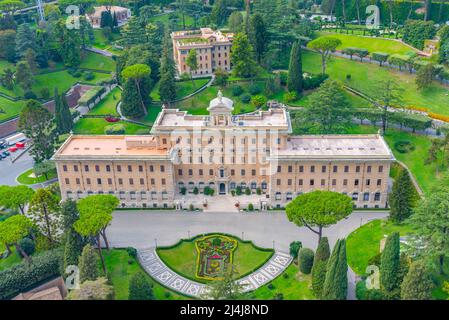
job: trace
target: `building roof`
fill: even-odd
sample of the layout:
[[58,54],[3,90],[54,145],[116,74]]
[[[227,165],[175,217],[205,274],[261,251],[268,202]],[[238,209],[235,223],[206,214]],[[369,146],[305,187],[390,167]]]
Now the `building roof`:
[[342,159],[346,160],[350,159],[379,160],[394,160],[394,156],[382,136],[376,134],[371,135],[319,135],[291,136],[288,141],[286,148],[277,151],[270,157],[281,160],[284,159],[330,159],[335,160]]
[[125,12],[129,11],[129,9],[124,7],[116,6],[98,6],[94,7],[95,12],[89,15],[91,17],[101,18],[101,13],[104,11],[108,11],[108,9],[110,10],[112,14],[115,12]]
[[72,159],[70,160],[95,158],[96,159],[127,159],[131,157],[134,159],[156,159],[164,160],[169,159],[169,153],[167,148],[158,147],[158,138],[150,135],[144,136],[107,135],[106,135],[71,135],[55,154],[53,158],[57,160]]
[[171,34],[172,38],[177,42],[178,47],[185,47],[200,46],[202,47],[207,46],[211,46],[211,43],[219,42],[222,45],[231,43],[233,38],[233,33],[224,33],[219,30],[213,30],[210,28],[201,28],[198,30],[192,30],[176,31]]
[[223,108],[228,110],[232,112],[233,110],[233,101],[230,99],[226,97],[224,97],[221,91],[219,89],[217,97],[210,101],[210,102],[209,106],[207,110],[210,111],[214,109],[221,109]]

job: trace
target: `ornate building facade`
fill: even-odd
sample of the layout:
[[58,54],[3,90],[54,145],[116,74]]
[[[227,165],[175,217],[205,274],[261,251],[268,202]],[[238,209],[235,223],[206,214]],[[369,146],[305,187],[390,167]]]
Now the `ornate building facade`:
[[63,199],[70,198],[81,198],[91,194],[114,194],[119,198],[123,207],[173,207],[182,193],[192,194],[195,189],[201,194],[207,186],[214,190],[214,196],[227,195],[239,187],[261,197],[265,206],[282,207],[299,194],[315,190],[327,190],[345,193],[353,199],[355,208],[386,208],[390,165],[396,159],[381,135],[313,135],[293,136],[289,112],[282,107],[233,116],[233,102],[219,93],[218,97],[211,101],[208,109],[209,115],[191,115],[184,111],[163,108],[152,127],[150,135],[138,136],[97,136],[71,135],[54,155]]

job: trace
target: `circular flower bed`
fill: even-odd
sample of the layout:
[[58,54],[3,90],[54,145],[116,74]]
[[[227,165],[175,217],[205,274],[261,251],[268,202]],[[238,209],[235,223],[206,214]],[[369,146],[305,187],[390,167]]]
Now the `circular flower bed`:
[[105,119],[107,122],[114,123],[120,121],[120,120],[119,118],[108,116],[110,117],[105,117]]

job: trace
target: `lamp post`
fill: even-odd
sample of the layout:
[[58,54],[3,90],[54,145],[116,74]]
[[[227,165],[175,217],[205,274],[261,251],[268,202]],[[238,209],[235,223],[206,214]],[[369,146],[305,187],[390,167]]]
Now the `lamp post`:
[[154,239],[156,248],[157,248],[157,238]]
[[190,239],[190,230],[188,230],[188,239]]
[[244,231],[242,231],[242,240],[244,240]]

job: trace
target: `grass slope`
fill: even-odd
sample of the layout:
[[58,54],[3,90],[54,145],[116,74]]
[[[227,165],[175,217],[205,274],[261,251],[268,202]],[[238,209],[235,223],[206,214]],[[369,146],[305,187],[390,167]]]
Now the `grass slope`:
[[110,92],[109,92],[107,96],[102,100],[94,107],[92,109],[89,113],[91,115],[114,115],[118,116],[117,112],[116,107],[121,98],[121,92],[120,88],[116,87]]
[[138,135],[139,134],[149,134],[149,128],[144,126],[128,122],[121,121],[114,123],[108,123],[105,119],[101,118],[82,118],[77,122],[76,122],[72,131],[76,134],[104,134],[104,130],[106,126],[113,124],[123,124],[125,128],[125,134],[133,135],[134,134]]

